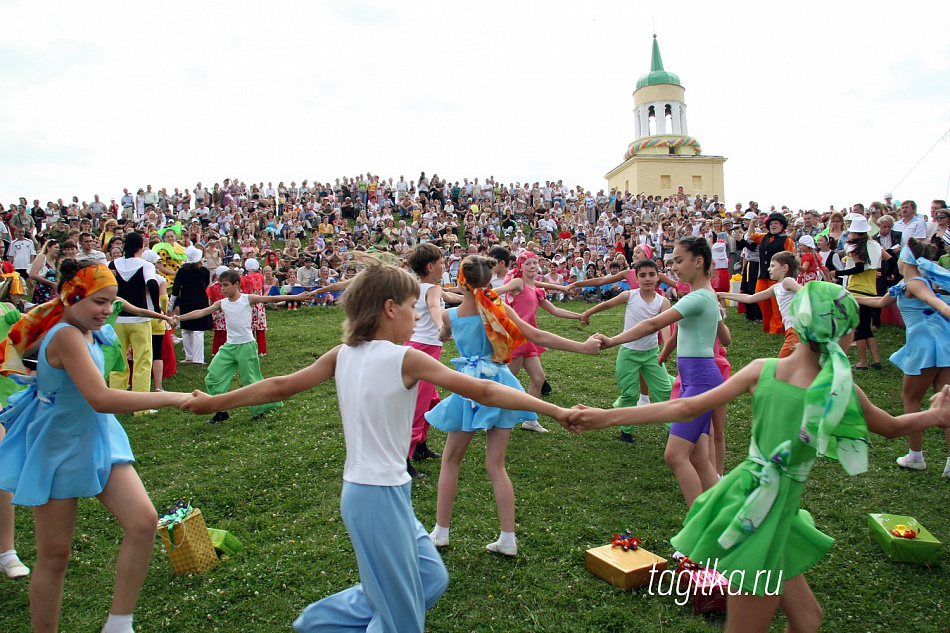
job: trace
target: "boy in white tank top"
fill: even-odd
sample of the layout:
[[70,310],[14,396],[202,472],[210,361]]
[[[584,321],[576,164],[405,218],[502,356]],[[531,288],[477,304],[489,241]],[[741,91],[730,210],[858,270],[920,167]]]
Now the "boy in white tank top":
[[[439,284],[445,271],[443,254],[440,248],[430,242],[414,247],[407,257],[407,263],[420,280],[420,292],[414,308],[420,317],[415,326],[412,336],[406,345],[424,352],[436,360],[441,360],[442,342],[439,337],[439,325],[442,321],[442,312],[445,308],[445,298],[452,303],[459,303],[462,296],[445,293]],[[414,478],[424,478],[425,474],[415,469],[410,460],[439,459],[441,454],[431,450],[427,445],[428,424],[424,415],[440,402],[436,387],[427,381],[420,381],[413,420],[411,441],[407,459],[407,472]]]
[[[655,402],[669,401],[673,380],[657,359],[660,349],[658,332],[636,340],[622,344],[617,357],[615,372],[620,395],[613,404],[614,408],[630,407],[649,403],[650,399],[640,394],[641,376]],[[591,315],[619,305],[626,305],[624,332],[644,320],[655,317],[671,307],[669,300],[656,292],[659,271],[656,263],[650,259],[642,259],[635,265],[636,277],[640,289],[624,291],[608,301],[597,304],[583,313],[580,319],[587,326]],[[633,425],[621,427],[621,441],[632,442]],[[669,340],[671,334],[669,326],[661,331],[664,340]]]
[[[474,378],[449,368],[425,354],[400,343],[410,340],[418,315],[414,307],[420,292],[418,282],[407,272],[391,266],[370,263],[354,280],[347,291],[343,344],[327,352],[313,364],[293,374],[267,379],[225,394],[211,396],[198,392],[185,409],[199,414],[246,406],[258,406],[276,402],[335,378],[347,451],[340,508],[342,517],[354,547],[361,583],[309,605],[294,623],[296,631],[335,630],[372,630],[417,633],[424,632],[426,611],[432,607],[447,587],[448,575],[436,548],[412,510],[411,481],[403,463],[408,449],[418,381],[425,380],[489,407],[533,411],[553,416],[564,426],[573,412],[545,402],[510,387]],[[385,526],[385,546],[380,547],[380,526]]]
[[[205,381],[208,392],[213,395],[226,393],[235,373],[240,370],[242,385],[246,386],[263,380],[260,368],[256,338],[251,327],[253,304],[287,300],[285,295],[266,296],[242,294],[240,290],[240,274],[232,269],[221,273],[219,283],[225,298],[203,309],[182,315],[180,321],[200,318],[220,310],[226,315],[227,342],[219,348],[209,365]],[[281,401],[271,404],[250,407],[255,419],[270,409],[282,406]],[[212,424],[229,419],[227,411],[218,411],[208,422]],[[310,292],[293,296],[302,301],[310,299],[315,293]]]

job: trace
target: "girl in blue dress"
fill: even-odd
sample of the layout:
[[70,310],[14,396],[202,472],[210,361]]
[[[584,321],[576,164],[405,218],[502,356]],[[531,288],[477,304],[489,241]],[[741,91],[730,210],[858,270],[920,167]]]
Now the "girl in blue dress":
[[9,398],[10,404],[0,417],[9,432],[0,444],[0,489],[13,493],[13,504],[34,506],[37,559],[30,585],[30,608],[34,632],[57,632],[66,569],[69,562],[78,498],[95,496],[117,519],[125,532],[116,564],[116,589],[104,633],[132,632],[132,614],[149,565],[158,517],[132,464],[134,458],[126,435],[113,414],[181,404],[192,396],[173,392],[144,393],[109,390],[103,377],[103,348],[116,338],[110,327],[103,328],[112,313],[118,285],[108,267],[99,265],[82,266],[70,258],[61,264],[60,297],[35,308],[16,323],[0,345],[0,373],[27,375],[22,359],[28,349],[40,343],[35,383]]
[[[943,295],[935,294],[934,283],[945,289],[950,289],[950,272],[931,261],[937,253],[931,244],[911,238],[900,252],[898,268],[904,280],[889,289],[888,294],[882,297],[855,297],[861,306],[882,308],[896,303],[906,326],[906,345],[890,356],[890,361],[904,372],[902,395],[905,413],[918,412],[928,389],[932,387],[935,394],[950,382],[950,346],[946,345],[950,337],[950,306]],[[922,448],[922,432],[916,432],[908,436],[910,450],[908,454],[897,459],[897,464],[905,469],[922,470],[926,469]],[[950,458],[949,456],[942,476],[950,478]],[[950,429],[945,430],[948,450],[950,456]]]
[[[569,340],[527,324],[488,287],[495,261],[485,257],[473,255],[463,260],[459,270],[459,284],[464,292],[462,303],[458,307],[444,311],[440,335],[442,341],[454,336],[460,357],[452,360],[461,373],[478,378],[484,378],[523,391],[521,384],[508,368],[512,350],[528,341],[547,347],[580,353],[597,354],[600,348],[599,343],[593,336],[584,343]],[[510,556],[517,554],[513,487],[505,467],[505,456],[511,429],[523,420],[537,420],[537,413],[502,409],[481,405],[459,394],[452,394],[425,415],[430,424],[449,433],[443,452],[438,489],[437,524],[429,536],[437,548],[449,545],[449,526],[458,486],[459,468],[475,431],[487,430],[485,465],[493,486],[501,524],[500,538],[485,547],[490,551]]]

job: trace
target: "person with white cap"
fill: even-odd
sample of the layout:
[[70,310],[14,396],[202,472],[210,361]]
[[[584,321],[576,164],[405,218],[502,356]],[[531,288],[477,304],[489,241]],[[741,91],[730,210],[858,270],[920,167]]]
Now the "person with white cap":
[[[175,276],[169,301],[169,311],[177,311],[181,315],[206,308],[209,304],[207,290],[211,282],[211,274],[203,262],[203,252],[193,245],[186,248],[186,263],[180,267]],[[213,325],[211,315],[200,319],[190,320],[181,325],[185,363],[205,364],[204,348],[204,331],[212,329]]]
[[[259,261],[252,257],[244,260],[244,275],[241,280],[241,291],[246,294],[264,294],[263,288],[264,280]],[[263,304],[254,304],[252,315],[252,328],[258,347],[258,353],[261,357],[266,356],[267,352],[266,332],[268,328],[265,308]]]
[[[225,316],[223,310],[219,310],[211,314],[213,331],[212,350],[212,356],[214,356],[222,345],[227,342],[227,329]],[[222,273],[231,269],[225,265],[220,265],[214,271],[213,282],[207,291],[209,302],[213,303],[221,300],[225,298],[218,279]]]
[[[877,297],[877,273],[881,266],[883,250],[877,242],[868,238],[870,227],[866,218],[859,214],[852,214],[852,218],[847,241],[845,263],[849,267],[836,273],[838,277],[848,276],[847,288],[850,293],[859,297]],[[860,319],[854,334],[860,361],[852,367],[858,370],[868,370],[868,349],[872,359],[871,367],[878,370],[882,369],[876,341],[871,324],[874,310],[871,306],[861,305],[859,312]]]
[[817,247],[814,237],[806,234],[799,238],[798,243],[800,254],[800,263],[797,281],[801,286],[810,281],[823,279],[823,275],[821,269],[821,258],[816,256],[815,252]]

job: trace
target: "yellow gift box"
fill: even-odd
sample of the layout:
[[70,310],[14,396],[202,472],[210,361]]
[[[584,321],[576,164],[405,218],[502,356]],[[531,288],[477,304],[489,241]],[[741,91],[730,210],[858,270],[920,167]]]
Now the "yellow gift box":
[[177,575],[203,572],[213,568],[218,564],[218,559],[200,509],[194,508],[186,516],[183,520],[167,525],[159,525],[158,533],[163,543],[164,548],[169,557],[173,571]]
[[667,569],[668,561],[642,548],[624,550],[619,546],[607,545],[586,550],[586,569],[591,573],[611,584],[625,590],[646,586],[650,583],[651,573],[659,573]]

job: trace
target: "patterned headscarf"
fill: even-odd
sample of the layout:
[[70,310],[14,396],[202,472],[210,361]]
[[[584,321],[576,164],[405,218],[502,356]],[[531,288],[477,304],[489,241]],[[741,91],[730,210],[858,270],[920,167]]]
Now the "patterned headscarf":
[[490,287],[475,288],[466,281],[462,265],[458,273],[458,284],[473,293],[478,311],[493,351],[492,362],[510,364],[512,351],[527,341],[518,326],[508,317],[500,297]]
[[523,274],[522,267],[526,260],[530,258],[534,258],[537,259],[538,257],[534,252],[528,251],[523,251],[517,258],[515,266],[510,269],[505,278],[505,283],[515,278],[522,278]]
[[0,341],[0,374],[6,375],[13,374],[27,375],[30,371],[23,365],[23,354],[61,319],[65,306],[70,306],[106,287],[118,285],[110,269],[103,264],[80,268],[73,277],[63,283],[60,296],[48,302],[35,307],[17,321],[12,327],[6,338]]
[[800,440],[815,447],[818,455],[837,460],[850,475],[858,474],[867,470],[867,450],[869,434],[862,412],[854,395],[854,385],[849,361],[839,342],[841,337],[854,330],[859,322],[858,306],[854,297],[838,284],[812,280],[796,293],[791,305],[795,331],[803,342],[815,343],[822,349],[819,361],[821,370],[806,392]]

